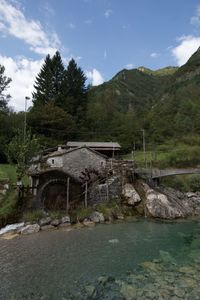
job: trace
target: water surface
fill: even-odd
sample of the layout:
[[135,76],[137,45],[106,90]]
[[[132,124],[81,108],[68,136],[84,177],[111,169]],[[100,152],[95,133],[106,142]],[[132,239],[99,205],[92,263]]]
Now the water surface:
[[0,240],[0,298],[5,300],[10,299],[48,299],[57,300],[66,298],[70,291],[79,290],[85,285],[96,281],[99,276],[104,275],[114,276],[116,278],[123,278],[127,273],[127,271],[136,269],[138,265],[146,261],[152,261],[160,256],[161,251],[167,252],[175,258],[178,263],[183,264],[188,262],[191,258],[188,250],[192,241],[193,236],[197,233],[200,228],[198,221],[171,223],[162,223],[142,219],[136,222],[125,222],[108,225],[103,224],[90,229],[85,228],[68,232],[59,230],[60,231],[43,232],[27,236],[20,236],[11,240]]

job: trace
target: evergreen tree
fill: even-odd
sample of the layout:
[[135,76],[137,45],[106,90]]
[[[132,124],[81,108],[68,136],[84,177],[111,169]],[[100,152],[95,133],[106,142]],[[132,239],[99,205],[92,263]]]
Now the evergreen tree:
[[64,68],[61,57],[59,52],[57,51],[53,57],[51,58],[48,54],[43,65],[40,72],[36,78],[36,79],[34,87],[36,91],[33,94],[33,99],[34,107],[42,106],[50,102],[57,102],[59,98],[61,91],[62,82],[64,78]]
[[10,98],[10,95],[5,95],[4,93],[8,87],[8,86],[11,81],[12,80],[4,75],[5,69],[5,67],[1,65],[0,66],[0,111],[5,111],[7,108],[7,104]]
[[87,89],[85,85],[86,79],[86,77],[84,73],[80,67],[78,67],[74,59],[71,59],[65,72],[65,78],[63,82],[63,87],[62,89],[65,100],[65,106],[66,104],[65,110],[71,114],[72,115],[78,118],[82,117],[86,110],[87,100]]

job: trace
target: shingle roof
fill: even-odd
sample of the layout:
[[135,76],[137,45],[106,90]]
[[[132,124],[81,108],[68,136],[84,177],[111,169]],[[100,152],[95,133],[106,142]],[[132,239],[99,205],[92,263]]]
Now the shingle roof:
[[108,148],[113,149],[117,150],[115,149],[119,149],[122,147],[118,144],[120,143],[112,142],[74,142],[70,141],[67,143],[67,147],[78,147],[85,146],[91,148],[89,147],[94,148]]

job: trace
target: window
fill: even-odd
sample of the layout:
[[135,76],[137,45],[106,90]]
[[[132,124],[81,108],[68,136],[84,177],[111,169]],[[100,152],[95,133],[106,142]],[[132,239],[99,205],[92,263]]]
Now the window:
[[54,164],[54,159],[52,159],[52,164]]

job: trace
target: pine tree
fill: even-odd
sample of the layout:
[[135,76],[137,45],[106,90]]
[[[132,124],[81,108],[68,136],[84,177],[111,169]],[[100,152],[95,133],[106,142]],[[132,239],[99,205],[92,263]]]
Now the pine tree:
[[35,107],[36,107],[47,104],[47,103],[53,99],[53,80],[52,65],[52,61],[49,54],[47,56],[41,69],[40,73],[37,75],[34,87],[36,91],[32,93],[33,97],[33,102]]
[[33,100],[34,106],[39,106],[44,105],[50,102],[57,102],[59,98],[61,91],[62,82],[64,78],[64,68],[61,57],[59,52],[57,51],[53,57],[51,58],[48,54],[40,72],[36,78],[36,81],[34,87],[36,91],[33,94]]
[[7,104],[10,98],[10,95],[4,94],[4,93],[8,87],[9,83],[11,82],[11,78],[9,78],[4,75],[5,69],[5,67],[1,65],[0,66],[0,111],[6,111],[7,107]]
[[63,94],[65,98],[65,103],[66,107],[64,109],[72,115],[78,117],[82,116],[83,118],[83,115],[86,109],[87,101],[87,89],[85,85],[86,79],[86,77],[84,73],[80,67],[78,67],[74,59],[71,59],[65,72],[65,78],[63,82]]

